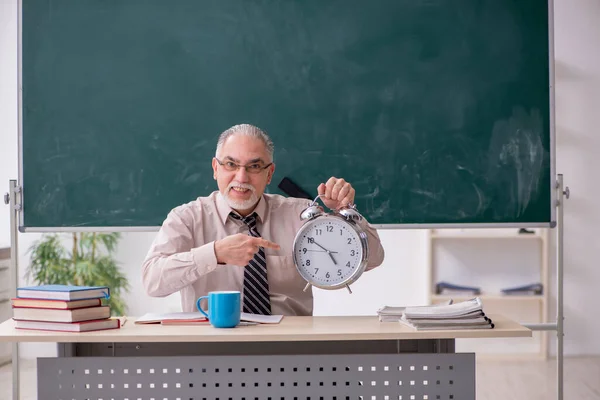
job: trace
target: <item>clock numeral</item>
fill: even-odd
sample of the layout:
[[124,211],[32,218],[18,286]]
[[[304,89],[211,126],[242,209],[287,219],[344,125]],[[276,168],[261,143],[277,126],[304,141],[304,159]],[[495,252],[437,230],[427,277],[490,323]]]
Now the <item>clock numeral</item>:
[[314,268],[315,272],[315,274],[317,274],[319,269],[320,268]]
[[326,278],[330,278],[330,274],[328,271],[326,274]]
[[340,235],[344,234],[343,233],[342,229],[340,229]]
[[351,244],[352,239],[350,238],[347,239],[347,244]]
[[340,269],[338,269],[337,274],[338,276],[342,276],[342,270]]
[[347,261],[346,267],[350,267],[351,266],[349,261],[348,263]]
[[314,243],[314,239],[315,238],[311,237],[306,238],[308,239],[308,243],[310,244]]
[[355,255],[355,250],[351,250],[350,255],[353,256]]
[[327,232],[333,232],[333,226],[330,225],[325,228],[327,228]]
[[303,248],[302,251],[305,255],[307,251],[307,249],[305,248]]
[[316,235],[320,235],[322,234],[322,230],[320,229],[316,229],[315,232]]
[[310,266],[310,261],[308,258],[306,261],[306,265],[309,266]]

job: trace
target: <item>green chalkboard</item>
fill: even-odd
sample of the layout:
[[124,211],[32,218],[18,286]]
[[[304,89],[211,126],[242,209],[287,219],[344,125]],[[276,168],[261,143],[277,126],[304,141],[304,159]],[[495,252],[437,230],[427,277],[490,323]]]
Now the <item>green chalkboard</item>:
[[275,143],[276,173],[268,192],[280,193],[277,185],[286,175],[311,195],[330,176],[342,176],[355,185],[359,210],[374,224],[544,224],[552,222],[552,141],[550,118],[550,83],[548,6],[546,0],[136,0],[22,0],[22,173],[24,227],[139,227],[160,225],[171,208],[216,190],[210,165],[219,132],[237,123],[252,123],[268,131]]

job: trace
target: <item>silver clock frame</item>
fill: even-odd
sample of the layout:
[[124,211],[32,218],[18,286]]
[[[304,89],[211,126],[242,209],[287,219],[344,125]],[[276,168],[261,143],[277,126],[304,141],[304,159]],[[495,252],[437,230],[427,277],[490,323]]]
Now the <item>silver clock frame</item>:
[[[367,235],[363,228],[359,226],[355,219],[346,217],[338,213],[328,214],[324,213],[313,213],[306,222],[299,230],[294,238],[293,247],[293,255],[294,263],[298,272],[307,283],[307,285],[304,290],[306,291],[311,285],[318,288],[328,290],[336,290],[345,287],[351,292],[350,288],[350,284],[354,283],[362,274],[365,270],[368,263],[369,251]],[[299,267],[299,261],[296,256],[299,252],[299,240],[302,236],[311,226],[316,221],[321,221],[324,219],[337,219],[342,221],[357,233],[362,249],[362,255],[360,263],[353,273],[341,282],[337,284],[327,285],[318,284],[312,280],[312,277],[306,275],[303,270]]]

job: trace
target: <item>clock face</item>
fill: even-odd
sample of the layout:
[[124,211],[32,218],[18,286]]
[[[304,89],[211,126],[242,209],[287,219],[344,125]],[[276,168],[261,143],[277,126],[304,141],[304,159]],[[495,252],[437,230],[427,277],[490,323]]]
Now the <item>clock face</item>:
[[358,270],[363,259],[363,249],[359,234],[345,221],[340,218],[332,217],[320,217],[306,223],[299,232],[294,247],[294,257],[298,271],[308,281],[317,286],[330,287],[342,284]]

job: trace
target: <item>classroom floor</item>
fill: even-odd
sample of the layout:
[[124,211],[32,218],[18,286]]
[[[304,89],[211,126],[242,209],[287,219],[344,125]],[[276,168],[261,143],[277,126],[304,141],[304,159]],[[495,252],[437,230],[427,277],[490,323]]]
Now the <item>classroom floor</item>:
[[[538,361],[505,361],[477,360],[477,400],[531,400],[552,399],[556,398],[556,360]],[[564,398],[581,400],[600,399],[600,357],[579,357],[565,359],[564,371],[565,375],[564,388]],[[21,383],[21,400],[36,400],[36,376],[35,361],[26,359],[22,362]],[[0,400],[10,400],[12,395],[11,364],[0,367]]]

